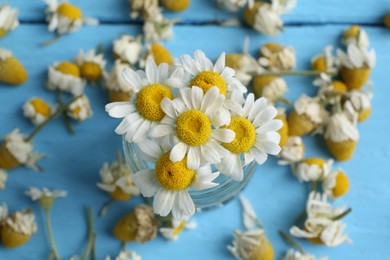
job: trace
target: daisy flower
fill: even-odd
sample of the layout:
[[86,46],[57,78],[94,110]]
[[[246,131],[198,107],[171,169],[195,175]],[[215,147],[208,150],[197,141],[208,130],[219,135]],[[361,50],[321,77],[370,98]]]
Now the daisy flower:
[[[134,251],[126,252],[122,251],[115,259],[116,260],[142,260],[141,256],[139,255]],[[111,260],[112,258],[111,259],[108,255],[105,259],[106,260]]]
[[272,3],[264,2],[255,2],[252,6],[248,7],[244,10],[244,19],[247,24],[256,30],[267,35],[274,36],[278,34],[283,28],[283,22],[280,16],[279,9],[278,11],[279,6],[277,1],[272,1]]
[[50,115],[51,113],[51,109],[50,105],[43,100],[43,99],[35,97],[31,97],[23,106],[23,113],[26,118],[30,119],[33,124],[38,125],[42,124]]
[[0,75],[0,82],[11,85],[20,85],[24,83],[27,79],[28,75],[27,72],[23,66],[17,58],[13,56],[13,54],[10,50],[2,48],[0,48],[0,68],[1,66]]
[[349,92],[348,91],[347,97],[351,104],[353,108],[358,114],[358,122],[362,122],[364,121],[370,116],[371,112],[371,103],[372,95],[371,91],[366,92],[362,91],[353,90]]
[[333,55],[334,49],[333,45],[329,45],[324,48],[323,53],[317,55],[313,57],[311,61],[312,67],[313,70],[318,71],[326,72],[327,71],[337,71],[339,66],[339,61],[337,57]]
[[283,124],[281,120],[274,120],[278,112],[276,108],[267,104],[267,99],[261,98],[256,100],[251,92],[247,97],[244,105],[233,112],[230,123],[222,128],[229,129],[235,133],[235,140],[228,142],[222,141],[222,146],[229,151],[227,155],[222,158],[220,163],[216,164],[217,169],[223,174],[228,176],[238,181],[243,180],[243,167],[254,161],[261,165],[267,160],[268,154],[277,155],[281,149],[279,145],[280,139],[280,135],[277,131],[281,128]]
[[[211,87],[218,87],[220,94],[226,95],[226,94],[235,90],[238,90],[243,93],[247,92],[246,88],[235,76],[235,71],[231,68],[225,66],[225,53],[222,53],[214,64],[210,61],[202,51],[198,50],[194,52],[194,58],[192,58],[188,55],[181,56],[176,68],[176,74],[170,78],[170,82],[173,82],[181,87],[191,87],[196,86],[202,89],[206,93]],[[178,72],[183,71],[186,75]],[[178,76],[184,76],[181,78]],[[181,81],[181,84],[177,83]]]
[[142,170],[134,174],[134,181],[139,188],[143,196],[148,197],[154,196],[153,207],[155,213],[162,216],[166,216],[171,212],[175,220],[182,220],[191,217],[195,212],[195,206],[189,193],[189,189],[202,190],[212,188],[219,184],[212,182],[218,177],[219,172],[212,173],[211,167],[208,165],[203,166],[196,170],[188,169],[187,162],[187,155],[181,161],[173,162],[169,159],[173,151],[165,152],[153,141],[145,141],[140,148],[146,159],[154,163],[156,169],[148,170]]
[[77,7],[65,1],[51,0],[45,0],[47,7],[45,11],[46,13],[46,19],[49,24],[47,29],[51,32],[57,32],[59,35],[67,33],[71,33],[76,31],[80,29],[83,24],[90,25],[98,25],[98,20],[86,17],[83,17],[82,11]]
[[195,221],[191,221],[188,219],[178,220],[172,219],[171,223],[171,227],[163,227],[159,229],[159,231],[163,237],[169,240],[177,240],[179,235],[184,229],[188,229],[191,230],[196,228],[197,224]]
[[279,165],[285,165],[292,164],[296,163],[300,161],[304,158],[305,148],[302,138],[298,136],[289,136],[285,145],[283,146],[281,151],[278,156],[281,160],[277,161]]
[[263,97],[267,99],[271,104],[273,104],[283,99],[285,95],[288,90],[287,82],[282,78],[271,76],[255,76],[253,79],[252,84],[252,88],[257,98],[258,97]]
[[236,77],[244,86],[248,85],[252,79],[252,75],[254,74],[258,74],[264,71],[264,70],[253,57],[246,53],[230,53],[225,55],[225,66],[229,67],[235,70],[236,72]]
[[78,121],[84,121],[91,117],[93,113],[91,109],[90,103],[88,98],[86,95],[82,95],[82,96],[72,103],[67,110],[67,115],[71,118]]
[[6,34],[15,29],[19,25],[18,16],[18,9],[13,8],[9,5],[7,4],[4,4],[0,5],[0,38],[4,37]]
[[332,169],[333,161],[334,160],[329,160],[327,161],[320,158],[309,158],[305,160],[304,160],[296,165],[293,169],[293,173],[300,182],[321,181],[329,175]]
[[69,62],[58,62],[48,67],[48,80],[46,86],[49,90],[55,91],[59,90],[60,91],[68,92],[74,95],[77,95],[83,93],[84,88],[86,81],[81,78],[81,73],[80,69],[76,64]]
[[340,197],[344,195],[348,192],[349,188],[349,181],[348,177],[345,172],[339,169],[340,170],[333,171],[327,176],[324,179],[322,183],[322,188],[325,194],[331,198],[335,199]]
[[147,62],[145,71],[135,71],[131,69],[126,69],[123,71],[123,75],[128,84],[131,86],[134,93],[130,102],[119,102],[111,103],[106,106],[106,110],[111,117],[118,118],[124,118],[115,131],[118,135],[125,135],[125,139],[129,142],[140,143],[145,139],[150,129],[157,125],[164,117],[165,113],[160,105],[161,101],[165,98],[169,99],[173,99],[173,94],[170,88],[167,87],[165,83],[169,75],[168,65],[164,63],[157,66],[151,57]]
[[149,133],[151,137],[158,138],[173,138],[174,144],[169,158],[174,163],[183,161],[186,157],[187,168],[195,170],[199,168],[200,164],[206,163],[220,163],[222,158],[226,156],[229,151],[218,142],[230,143],[234,140],[235,134],[233,130],[219,127],[230,124],[230,114],[223,106],[225,97],[219,93],[218,87],[213,87],[204,94],[201,88],[194,86],[195,87],[179,89],[179,96],[173,100],[165,99],[161,102],[162,111],[166,114],[160,125],[155,126]]
[[115,58],[120,60],[131,65],[135,65],[139,60],[142,50],[142,48],[141,37],[135,37],[128,35],[121,35],[119,38],[113,41],[113,50]]
[[163,41],[165,40],[169,40],[173,38],[173,26],[178,21],[173,19],[171,20],[166,18],[162,16],[162,14],[157,15],[157,16],[150,19],[146,20],[144,25],[143,28],[144,38],[146,41],[157,42]]
[[328,258],[326,257],[321,257],[317,258],[313,255],[305,253],[302,253],[298,251],[293,250],[295,249],[289,249],[285,256],[283,256],[282,260],[328,260]]
[[294,48],[290,46],[283,46],[276,43],[271,42],[264,45],[260,48],[260,56],[259,61],[260,65],[270,71],[283,71],[294,70],[296,66],[296,53]]
[[139,190],[133,181],[133,174],[131,170],[127,164],[120,161],[116,161],[110,165],[106,162],[100,171],[102,182],[97,184],[99,188],[109,193],[112,198],[118,200],[126,200],[130,199],[134,195],[139,195],[140,191]]
[[357,25],[353,25],[347,29],[343,34],[342,41],[342,43],[346,45],[346,46],[351,45],[355,45],[359,47],[364,49],[369,47],[370,41],[369,43],[369,38],[367,32],[359,26]]
[[[0,190],[4,189],[5,187],[8,176],[6,172],[7,171],[5,171],[1,169],[0,170]],[[1,221],[1,213],[0,215],[0,223]]]
[[127,63],[123,63],[119,60],[116,60],[110,72],[104,75],[104,86],[108,89],[109,93],[109,100],[112,102],[120,102],[129,101],[131,96],[132,88],[124,79],[122,76],[122,73],[125,68],[129,68],[129,65]]
[[93,82],[98,80],[104,75],[105,67],[107,62],[104,58],[103,53],[98,53],[93,49],[92,49],[87,52],[85,54],[83,50],[79,50],[79,55],[75,58],[75,62],[80,68],[80,70],[81,76],[88,80],[88,81]]

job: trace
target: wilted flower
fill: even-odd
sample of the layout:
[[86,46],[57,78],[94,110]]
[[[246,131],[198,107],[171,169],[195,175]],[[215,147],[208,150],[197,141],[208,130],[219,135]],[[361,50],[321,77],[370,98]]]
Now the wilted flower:
[[270,71],[286,71],[295,69],[296,65],[296,56],[295,49],[290,46],[285,47],[277,43],[269,42],[271,43],[264,44],[260,49],[260,56],[259,61],[260,65]]
[[50,115],[51,113],[51,109],[50,105],[43,100],[43,99],[35,97],[31,97],[23,106],[23,112],[25,117],[31,120],[35,125],[39,125],[43,123]]
[[170,224],[172,225],[169,227],[165,227],[159,228],[159,232],[160,232],[162,236],[169,240],[177,240],[180,233],[185,229],[195,229],[197,225],[197,223],[188,219],[178,220],[172,219]]
[[[217,2],[220,7],[225,9],[231,12],[236,12],[243,8],[247,5],[251,3],[248,3],[252,1],[250,0],[217,0]],[[253,0],[252,2],[251,4],[253,4]]]
[[143,27],[143,31],[146,42],[147,41],[157,42],[165,40],[169,40],[173,38],[173,28],[174,24],[178,21],[174,20],[171,20],[164,17],[161,14],[151,19],[146,20],[144,25]]
[[24,83],[28,77],[27,72],[19,60],[14,57],[11,51],[8,50],[3,48],[0,48],[0,82],[11,85],[19,85]]
[[145,67],[146,61],[148,58],[153,58],[153,59],[157,65],[164,63],[168,64],[169,66],[173,65],[174,61],[174,58],[168,49],[163,46],[162,44],[158,43],[153,43],[147,46],[147,51],[146,56],[145,58],[140,60],[140,65],[141,67]]
[[368,92],[353,90],[347,94],[347,97],[351,104],[353,108],[358,114],[358,122],[362,122],[364,121],[370,116],[371,112],[371,104],[372,94],[370,89]]
[[70,105],[67,111],[67,115],[71,118],[78,121],[84,121],[91,117],[93,113],[91,109],[90,103],[88,98],[86,95],[82,95]]
[[369,47],[369,39],[366,31],[361,28],[361,27],[357,25],[353,25],[347,29],[343,34],[342,41],[345,45],[355,45],[360,48],[364,49]]
[[301,137],[297,136],[289,136],[285,145],[283,146],[281,151],[278,156],[282,159],[278,162],[278,164],[283,165],[292,164],[296,163],[300,161],[304,158],[304,153],[305,149],[304,144]]
[[46,188],[38,189],[40,188],[31,187],[24,193],[28,196],[34,201],[38,201],[40,205],[41,205],[43,209],[47,210],[51,208],[53,203],[56,198],[60,198],[68,196],[66,191],[58,190],[50,190]]
[[81,72],[79,67],[75,64],[71,62],[59,62],[55,63],[49,67],[48,72],[48,80],[46,85],[49,90],[55,91],[59,90],[60,91],[68,92],[74,95],[77,95],[83,93],[84,88],[86,81],[81,78]]
[[4,37],[6,34],[13,30],[19,25],[18,16],[18,9],[13,8],[9,5],[7,4],[4,4],[0,5],[0,38]]
[[277,35],[281,31],[283,27],[283,22],[280,17],[278,10],[278,5],[277,1],[272,1],[272,3],[262,2],[255,2],[253,6],[247,7],[244,12],[244,19],[247,24],[256,30],[265,34],[273,36]]
[[325,177],[322,183],[322,187],[325,194],[331,198],[336,198],[340,197],[344,195],[348,192],[349,188],[349,181],[348,177],[344,171],[340,170],[337,170],[333,171]]
[[282,78],[281,78],[274,76],[263,76],[259,75],[254,77],[252,83],[252,88],[257,98],[262,97],[266,98],[271,104],[275,103],[281,100],[283,100],[285,95],[288,90],[288,87],[286,81]]
[[130,16],[133,20],[139,16],[145,20],[152,18],[160,14],[161,12],[159,5],[158,0],[129,0],[129,2],[131,10]]
[[128,35],[121,35],[119,38],[113,41],[113,52],[115,56],[116,59],[120,59],[123,62],[127,63],[131,65],[135,65],[139,60],[142,50],[141,37],[135,37]]
[[93,82],[101,79],[102,75],[103,76],[106,64],[106,60],[104,58],[103,53],[98,53],[93,49],[92,49],[87,52],[85,54],[83,50],[79,50],[79,54],[75,59],[76,64],[80,67],[80,70],[81,76],[88,80],[88,81]]
[[329,160],[327,161],[323,159],[319,158],[309,158],[307,159],[302,161],[297,164],[294,168],[293,174],[297,177],[299,181],[303,181],[307,182],[312,181],[321,181],[329,175],[332,169],[333,160]]

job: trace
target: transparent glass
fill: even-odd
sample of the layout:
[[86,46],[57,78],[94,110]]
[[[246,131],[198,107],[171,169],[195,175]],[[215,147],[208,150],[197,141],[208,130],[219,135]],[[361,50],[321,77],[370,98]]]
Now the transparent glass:
[[[235,197],[246,185],[250,179],[254,172],[256,168],[256,164],[255,161],[244,167],[244,176],[242,181],[238,182],[232,179],[222,175],[214,181],[219,183],[219,185],[213,188],[199,191],[195,190],[190,190],[189,192],[197,209],[197,210],[201,210],[224,206],[223,205],[227,202]],[[123,142],[124,154],[127,162],[131,168],[133,172],[137,172],[141,170],[150,169],[150,167],[146,161],[142,159],[139,148],[136,144],[130,143],[123,138]]]

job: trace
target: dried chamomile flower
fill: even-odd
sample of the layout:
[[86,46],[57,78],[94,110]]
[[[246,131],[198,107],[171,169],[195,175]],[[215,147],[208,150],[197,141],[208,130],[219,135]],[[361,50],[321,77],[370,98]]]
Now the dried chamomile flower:
[[300,182],[307,182],[312,181],[316,182],[317,181],[321,181],[329,175],[332,169],[333,161],[334,160],[329,160],[327,161],[321,158],[309,158],[300,162],[296,165],[293,168],[293,173]]
[[341,244],[351,242],[347,234],[343,233],[346,226],[339,219],[345,216],[351,209],[346,210],[344,206],[334,208],[327,201],[327,196],[313,191],[309,196],[306,207],[307,218],[302,229],[294,225],[290,230],[291,234],[296,237],[306,238],[311,242],[317,244],[323,244],[329,247],[335,247]]
[[358,122],[362,122],[366,120],[370,116],[371,112],[371,103],[372,95],[371,90],[367,91],[367,92],[360,90],[353,90],[349,92],[348,91],[347,98],[350,102],[353,108],[358,114]]
[[58,62],[50,66],[48,70],[48,80],[46,86],[49,90],[56,91],[61,91],[68,92],[74,95],[82,94],[86,83],[86,82],[81,76],[81,72],[79,67],[75,63],[64,61],[66,62]]
[[[5,170],[1,169],[0,170],[0,190],[4,189],[6,186],[6,182],[8,178],[7,172]],[[0,215],[0,223],[1,221],[1,213]]]
[[327,121],[328,117],[328,113],[323,107],[321,103],[319,98],[315,97],[313,98],[303,95],[294,103],[294,108],[289,115],[288,119],[289,129],[289,136],[301,136],[307,134],[311,132],[316,128],[322,125]]
[[315,56],[314,56],[311,61],[313,71],[326,72],[333,71],[337,71],[339,64],[338,58],[333,55],[334,47],[331,45],[324,47],[323,53]]
[[19,25],[18,16],[18,9],[14,8],[7,4],[3,4],[1,5],[0,6],[0,38],[4,37],[6,34],[15,29]]
[[278,156],[281,160],[277,161],[279,165],[285,165],[294,164],[301,161],[304,157],[305,147],[302,138],[298,136],[289,136],[286,142]]
[[235,70],[236,72],[236,78],[244,85],[248,85],[252,79],[252,74],[258,73],[263,70],[262,69],[256,60],[248,54],[242,53],[230,53],[225,55],[225,65]]
[[280,14],[278,8],[278,1],[272,1],[272,3],[256,1],[252,6],[247,7],[244,11],[244,19],[247,24],[251,27],[258,31],[267,35],[276,36],[283,28],[283,22],[281,18],[280,19]]
[[196,228],[197,227],[197,223],[196,222],[189,219],[178,220],[172,219],[169,227],[165,227],[159,228],[159,231],[162,236],[167,239],[173,241],[178,239],[179,235],[184,229],[188,229],[191,230]]
[[97,25],[98,21],[95,19],[84,17],[81,10],[77,7],[65,1],[53,0],[45,0],[47,7],[45,11],[46,15],[46,19],[49,24],[47,29],[51,32],[55,32],[60,35],[67,33],[71,33],[75,32],[80,29],[83,24],[88,25]]
[[348,88],[346,84],[344,82],[337,80],[333,80],[335,81],[331,81],[325,85],[322,85],[320,91],[319,90],[319,95],[323,95],[328,99],[331,104],[334,104],[338,99],[339,101],[339,96],[343,96],[348,93]]
[[131,94],[133,90],[130,84],[126,83],[122,76],[122,73],[125,68],[129,68],[128,64],[123,64],[120,60],[116,60],[114,65],[109,73],[107,73],[104,77],[104,86],[108,89],[110,102],[121,102],[130,101]]
[[190,3],[190,0],[161,0],[161,5],[165,8],[170,11],[176,12],[180,12],[185,10],[189,7]]
[[106,161],[100,171],[102,182],[97,184],[99,188],[109,193],[112,199],[116,200],[120,200],[124,201],[130,199],[134,195],[139,195],[140,191],[139,190],[133,181],[133,174],[130,168],[127,164],[122,161],[121,156],[118,160],[110,165]]
[[143,28],[144,37],[145,41],[156,42],[164,41],[165,40],[169,40],[173,38],[173,27],[177,20],[171,20],[164,17],[161,14],[157,16],[150,19],[146,20],[144,25]]
[[[188,167],[188,159],[191,155],[196,165],[200,157],[192,156],[191,152],[188,157],[183,155],[183,158],[176,156],[171,160],[174,150],[166,151],[153,141],[145,140],[140,147],[144,158],[155,164],[155,169],[147,170],[142,170],[134,174],[133,179],[144,197],[150,197],[154,196],[153,205],[154,214],[155,213],[165,217],[171,212],[174,219],[181,220],[191,217],[195,212],[195,205],[189,193],[189,189],[202,190],[218,186],[218,184],[213,182],[219,175],[219,172],[212,172],[210,165],[198,166],[195,170]],[[184,153],[186,151],[178,151]]]
[[286,93],[288,89],[287,82],[282,78],[281,78],[274,76],[267,76],[257,75],[259,76],[254,76],[252,83],[252,88],[257,98],[262,97],[266,98],[271,104],[275,103],[281,100],[284,100],[285,93]]
[[251,230],[243,232],[238,230],[236,230],[234,234],[234,239],[231,245],[228,246],[228,250],[232,253],[235,258],[239,260],[274,260],[274,251],[272,245],[268,239],[265,235],[263,230]]
[[317,258],[313,255],[305,253],[302,253],[298,251],[293,250],[295,249],[291,249],[287,251],[286,255],[282,257],[282,260],[328,260],[328,257],[321,257]]
[[88,97],[86,95],[82,95],[69,106],[67,110],[67,116],[68,116],[73,119],[79,121],[84,121],[91,117],[93,114]]
[[[141,256],[139,255],[134,251],[126,252],[122,251],[115,259],[116,260],[142,260]],[[104,259],[107,260],[111,260],[112,258],[108,256]]]
[[18,59],[13,56],[12,52],[6,49],[2,48],[0,48],[0,82],[11,85],[19,85],[23,84],[26,80],[28,76],[27,72],[23,66]]
[[351,44],[347,46],[347,53],[339,49],[337,51],[338,57],[340,61],[341,67],[340,72],[344,82],[348,85],[349,90],[356,89],[358,90],[362,88],[369,78],[371,71],[375,64],[376,60],[376,55],[375,50],[369,51],[365,49],[357,47],[356,45]]
[[62,198],[67,196],[67,192],[62,190],[50,190],[46,188],[38,189],[40,188],[31,187],[24,193],[34,201],[38,201],[41,207],[45,210],[49,210],[52,206],[56,198]]
[[127,63],[131,65],[135,65],[139,60],[142,50],[142,48],[141,37],[135,37],[128,35],[121,35],[119,38],[113,41],[113,52],[116,59],[120,59],[123,62]]
[[351,44],[355,45],[358,47],[363,49],[368,48],[369,44],[369,40],[367,32],[357,25],[353,25],[347,29],[343,34],[342,39],[343,44],[347,45],[347,46]]
[[289,46],[285,47],[277,43],[270,42],[261,46],[259,53],[260,55],[259,61],[260,65],[270,71],[283,71],[294,70],[296,66],[296,56],[295,49]]
[[35,217],[33,213],[29,209],[24,211],[19,211],[7,217],[2,221],[0,231],[1,233],[0,237],[2,242],[5,247],[10,248],[14,248],[22,245],[29,241],[32,235],[37,232],[37,225],[35,221]]
[[280,138],[279,146],[283,149],[284,145],[287,143],[289,135],[289,132],[287,118],[286,113],[284,108],[278,107],[277,110],[278,110],[278,114],[276,115],[275,119],[281,120],[283,124],[281,128],[278,131]]
[[147,205],[140,205],[135,208],[135,210],[131,212],[118,221],[115,226],[114,231],[114,236],[118,239],[122,241],[128,241],[135,242],[144,243],[151,240],[156,237],[157,233],[157,225],[153,211],[151,207]]
[[35,170],[38,170],[39,168],[36,164],[37,161],[43,157],[43,155],[33,152],[33,146],[30,140],[26,140],[24,136],[19,133],[19,129],[14,129],[11,133],[4,137],[4,142],[0,146],[0,168],[7,169],[12,169],[21,165],[26,166]]
[[359,139],[359,133],[355,123],[351,121],[346,112],[338,112],[331,116],[327,125],[324,137],[325,137],[326,143],[330,151],[335,158],[340,161],[345,161],[350,159],[355,151],[356,145]]
[[159,5],[158,0],[129,0],[129,4],[131,9],[130,18],[134,19],[140,16],[142,19],[146,20],[154,17],[160,14],[161,12]]
[[322,183],[322,188],[325,194],[331,198],[338,198],[344,195],[348,192],[349,188],[349,180],[347,174],[343,171],[339,169],[334,171],[333,171],[325,177]]
[[51,106],[42,99],[37,97],[33,97],[26,101],[26,102],[23,106],[23,113],[26,118],[30,119],[33,124],[38,125],[42,124],[51,114],[52,110]]
[[[236,12],[248,5],[253,4],[253,1],[254,0],[217,0],[217,2],[220,7],[225,9],[231,12]],[[250,3],[251,1],[252,3]]]
[[164,63],[169,64],[167,65],[172,66],[174,62],[174,58],[168,49],[161,44],[159,43],[155,43],[148,45],[147,48],[146,58],[140,60],[140,67],[145,67],[146,61],[149,57],[153,59],[157,65]]
[[75,58],[75,62],[79,67],[81,76],[90,82],[95,82],[101,79],[104,74],[106,63],[107,63],[104,57],[103,53],[98,53],[93,49],[92,49],[87,52],[85,54],[83,50],[79,50],[79,55]]

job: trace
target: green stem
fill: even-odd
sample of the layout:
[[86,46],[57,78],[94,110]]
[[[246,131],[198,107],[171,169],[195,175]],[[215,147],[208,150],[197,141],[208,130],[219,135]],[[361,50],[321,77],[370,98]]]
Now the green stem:
[[339,220],[343,218],[348,215],[348,214],[352,212],[352,208],[348,208],[348,209],[339,215],[334,217],[334,218],[331,219],[335,221],[338,220]]
[[90,254],[93,247],[94,239],[95,235],[94,232],[93,217],[92,208],[88,207],[88,239],[87,246],[81,260],[86,260]]
[[51,222],[50,211],[49,209],[45,209],[45,215],[47,226],[47,228],[49,239],[50,244],[53,256],[54,255],[55,260],[60,260],[60,257],[58,252],[56,246],[54,239]]
[[34,136],[47,124],[54,119],[66,111],[67,108],[75,101],[83,95],[79,95],[75,97],[74,97],[68,102],[63,106],[59,108],[56,112],[51,115],[41,124],[34,129],[34,131],[24,140],[27,142],[31,141]]
[[41,46],[47,46],[52,44],[56,42],[60,39],[62,35],[61,34],[57,34],[53,39],[46,41],[42,43],[41,42]]
[[104,203],[99,212],[99,217],[103,217],[105,216],[107,212],[109,207],[114,201],[113,199],[110,199]]
[[284,239],[292,246],[298,250],[299,252],[303,254],[304,252],[301,246],[296,242],[295,241],[292,237],[285,232],[281,230],[280,229],[279,233],[282,237]]
[[91,260],[95,260],[97,259],[96,256],[96,234],[94,234],[93,238],[92,251],[91,256]]
[[[70,119],[65,110],[63,114],[64,120],[66,127],[71,134],[75,134],[75,131],[70,121]],[[64,104],[62,97],[62,93],[60,91],[58,99],[59,106],[60,104],[61,108]]]
[[256,73],[257,76],[312,76],[316,77],[322,75],[320,74],[326,73],[324,74],[336,75],[336,72],[334,71],[327,71],[323,72],[317,71],[287,71],[269,72],[268,71],[266,72]]

